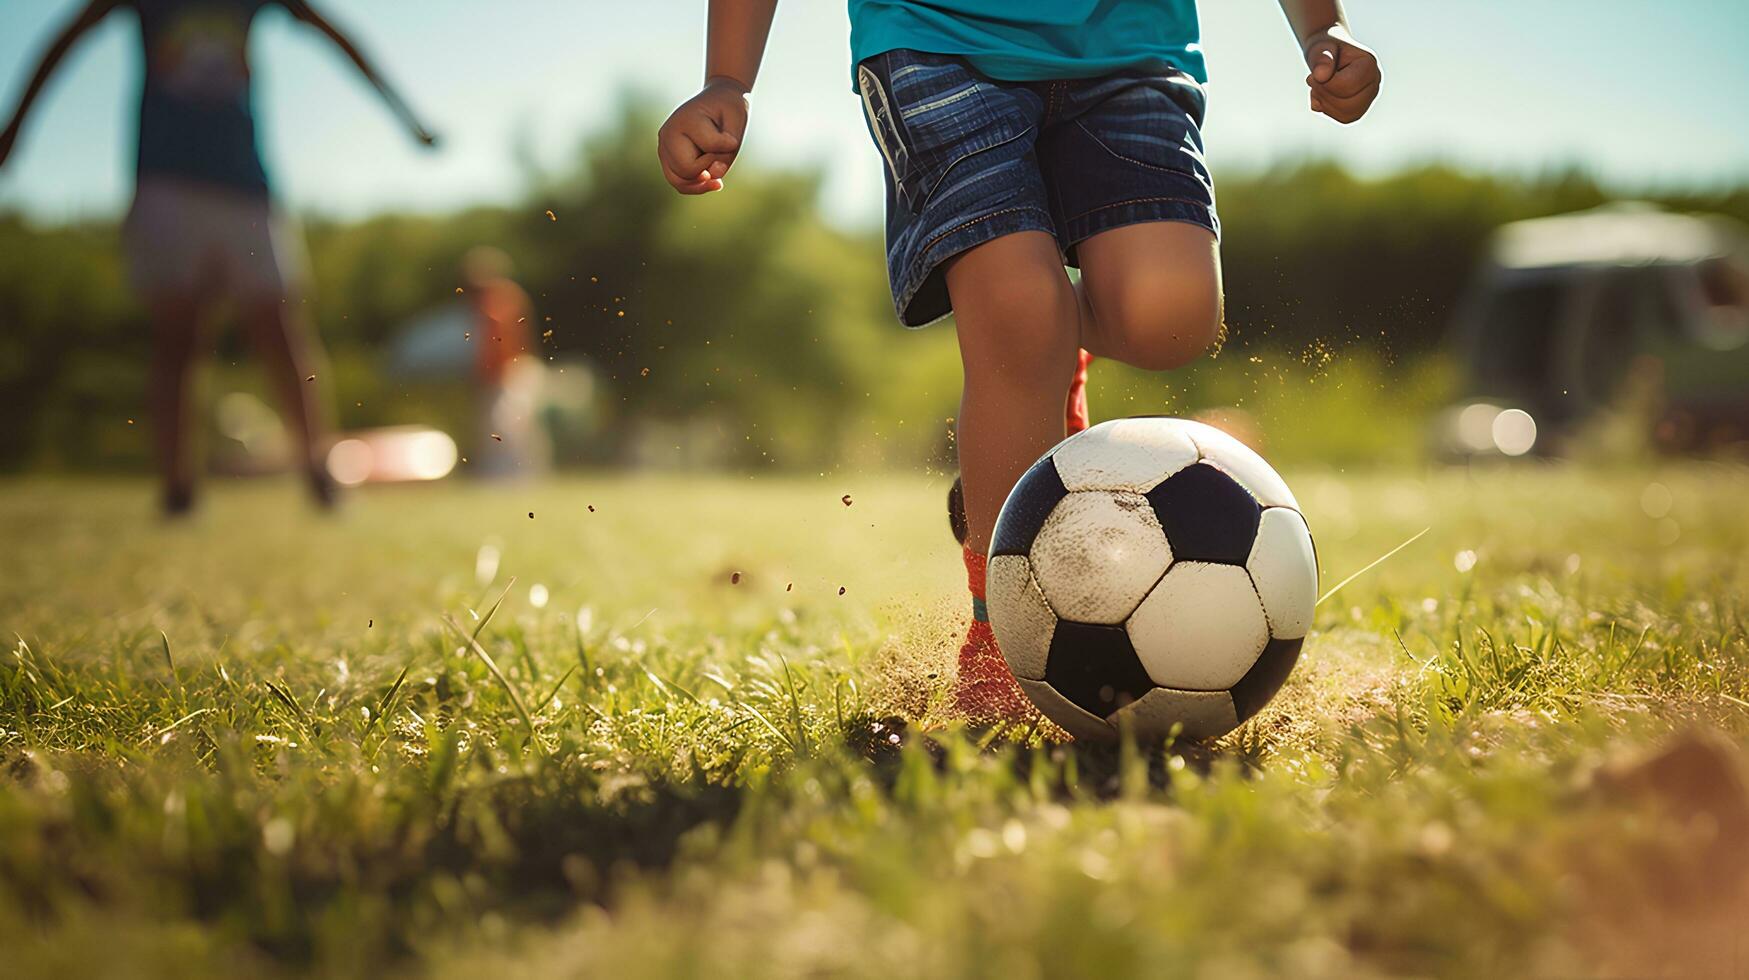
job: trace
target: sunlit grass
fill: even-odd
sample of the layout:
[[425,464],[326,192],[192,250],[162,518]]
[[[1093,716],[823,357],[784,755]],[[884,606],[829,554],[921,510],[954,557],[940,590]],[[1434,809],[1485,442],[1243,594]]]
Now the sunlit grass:
[[[18,971],[194,974],[284,970],[635,975],[1510,975],[1743,969],[1730,924],[1742,921],[1748,819],[1736,749],[1749,737],[1748,474],[1695,464],[1622,473],[1562,468],[1289,473],[1310,518],[1330,585],[1427,527],[1428,534],[1322,604],[1304,662],[1280,698],[1250,725],[1213,747],[1088,751],[956,733],[938,704],[966,610],[936,481],[675,476],[490,488],[460,485],[365,492],[332,521],[305,513],[289,486],[220,486],[192,526],[157,525],[143,484],[30,481],[0,487],[0,944]],[[1690,755],[1638,764],[1674,738]]]

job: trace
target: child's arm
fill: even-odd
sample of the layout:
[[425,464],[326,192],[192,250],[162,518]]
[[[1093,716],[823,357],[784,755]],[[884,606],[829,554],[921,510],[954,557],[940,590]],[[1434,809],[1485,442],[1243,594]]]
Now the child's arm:
[[658,156],[666,178],[679,193],[699,194],[722,189],[722,179],[735,159],[747,125],[748,111],[747,95],[752,89],[768,38],[777,0],[711,0],[709,8],[705,81],[702,91],[675,110],[662,126],[658,136]]
[[1365,114],[1380,92],[1381,73],[1374,51],[1355,41],[1349,31],[1341,0],[1280,0],[1280,4],[1300,44],[1310,70],[1307,80],[1310,91],[1311,108],[1345,124],[1356,121]]
[[113,10],[118,4],[118,0],[92,0],[75,19],[66,26],[45,52],[33,76],[27,85],[11,118],[4,130],[0,130],[0,166],[4,164],[14,145],[22,125],[40,91],[73,44]]
[[435,146],[437,139],[422,123],[402,97],[377,71],[347,36],[313,9],[307,0],[285,0],[285,6],[292,16],[314,28],[329,38],[352,62],[369,83],[373,86],[395,114],[411,131],[415,139],[427,147]]

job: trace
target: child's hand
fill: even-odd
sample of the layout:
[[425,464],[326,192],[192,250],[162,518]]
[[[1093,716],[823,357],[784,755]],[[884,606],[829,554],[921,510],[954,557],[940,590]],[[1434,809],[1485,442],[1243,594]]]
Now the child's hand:
[[747,125],[748,107],[745,88],[729,79],[711,79],[700,93],[676,109],[658,131],[658,155],[666,179],[681,194],[700,194],[722,189],[723,177],[734,161]]
[[1363,117],[1380,92],[1381,74],[1375,52],[1354,40],[1340,25],[1312,36],[1306,43],[1305,52],[1310,73],[1307,78],[1311,109],[1344,124],[1351,123]]

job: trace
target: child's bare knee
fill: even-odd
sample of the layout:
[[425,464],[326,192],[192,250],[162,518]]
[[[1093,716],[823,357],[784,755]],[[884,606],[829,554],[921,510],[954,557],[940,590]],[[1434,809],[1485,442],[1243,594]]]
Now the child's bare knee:
[[1199,358],[1218,338],[1223,313],[1221,292],[1215,284],[1189,277],[1163,277],[1126,285],[1096,311],[1102,330],[1118,339],[1125,361],[1146,370],[1168,370],[1181,367]]

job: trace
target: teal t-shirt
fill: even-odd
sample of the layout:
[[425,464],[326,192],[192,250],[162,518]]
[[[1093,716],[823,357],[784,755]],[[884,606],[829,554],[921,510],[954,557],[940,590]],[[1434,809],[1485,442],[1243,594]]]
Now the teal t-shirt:
[[1009,81],[1094,77],[1129,68],[1169,67],[1178,69],[1205,83],[1207,78],[1195,0],[849,0],[852,65],[881,52],[900,49],[964,56],[976,70],[992,78]]

